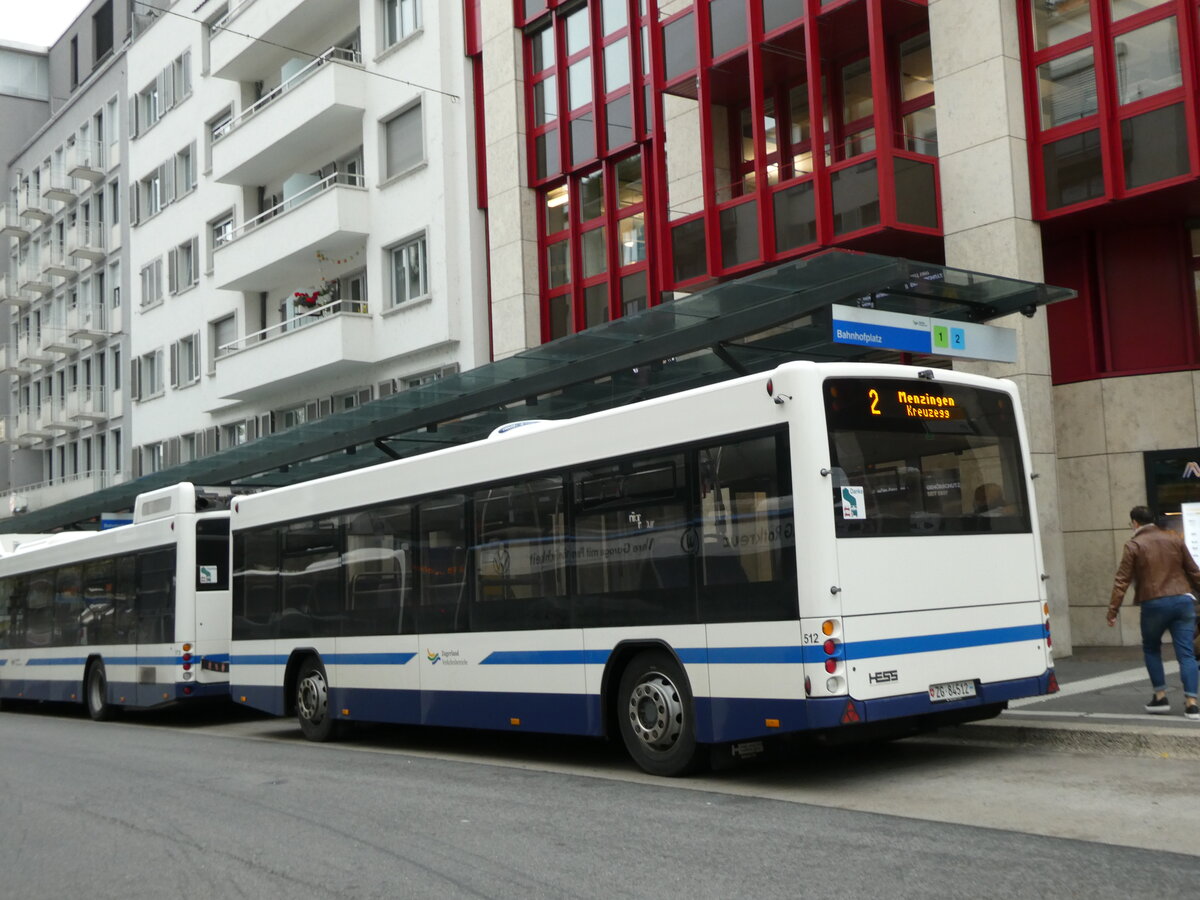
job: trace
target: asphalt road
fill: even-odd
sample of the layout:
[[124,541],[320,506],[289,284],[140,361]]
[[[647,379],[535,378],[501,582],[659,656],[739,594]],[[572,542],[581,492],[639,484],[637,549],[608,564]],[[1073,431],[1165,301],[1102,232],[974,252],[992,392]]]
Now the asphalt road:
[[1068,897],[1193,896],[1200,879],[1200,815],[1195,810],[1194,761],[1056,754],[916,741],[818,753],[684,780],[656,780],[635,770],[617,749],[589,741],[378,727],[359,729],[344,743],[314,746],[298,738],[293,723],[219,712],[196,717],[176,710],[97,725],[74,713],[36,708],[0,715],[0,896],[6,898],[321,897],[553,898],[584,897]]

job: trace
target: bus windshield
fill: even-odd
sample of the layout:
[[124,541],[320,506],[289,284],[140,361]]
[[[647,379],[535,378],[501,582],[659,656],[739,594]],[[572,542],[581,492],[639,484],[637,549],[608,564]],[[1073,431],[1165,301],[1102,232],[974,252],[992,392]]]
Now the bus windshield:
[[1014,408],[1007,393],[926,380],[840,378],[825,381],[824,394],[832,471],[836,532],[839,537],[1030,532],[1030,515]]

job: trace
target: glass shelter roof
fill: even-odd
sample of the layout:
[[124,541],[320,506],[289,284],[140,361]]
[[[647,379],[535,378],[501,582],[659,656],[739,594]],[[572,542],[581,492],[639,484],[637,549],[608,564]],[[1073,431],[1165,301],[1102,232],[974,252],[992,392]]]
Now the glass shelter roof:
[[262,489],[290,484],[484,438],[497,426],[516,420],[568,418],[775,367],[788,360],[845,361],[895,361],[896,353],[832,342],[831,305],[840,304],[979,324],[1018,311],[1032,316],[1037,307],[1075,296],[1071,290],[942,266],[844,250],[830,250],[709,288],[470,370],[63,503],[0,520],[0,532],[43,532],[93,520],[102,513],[130,509],[138,494],[186,480],[204,486]]

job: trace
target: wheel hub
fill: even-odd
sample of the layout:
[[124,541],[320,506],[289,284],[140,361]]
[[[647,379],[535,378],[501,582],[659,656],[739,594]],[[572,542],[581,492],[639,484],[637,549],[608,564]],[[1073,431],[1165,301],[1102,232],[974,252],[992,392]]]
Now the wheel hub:
[[660,673],[651,673],[635,687],[630,696],[628,714],[634,734],[648,747],[660,750],[669,749],[678,739],[682,730],[683,716],[683,706],[679,691],[669,678]]
[[324,719],[327,711],[328,695],[327,687],[324,678],[317,672],[312,672],[300,681],[297,693],[297,704],[300,716],[313,723],[318,723]]

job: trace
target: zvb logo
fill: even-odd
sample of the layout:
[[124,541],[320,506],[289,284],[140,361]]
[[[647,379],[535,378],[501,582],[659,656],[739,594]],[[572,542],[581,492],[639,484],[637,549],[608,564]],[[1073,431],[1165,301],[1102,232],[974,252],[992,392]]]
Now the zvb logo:
[[1182,475],[1183,479],[1192,478],[1200,478],[1200,463],[1193,461],[1189,461],[1186,465]]
[[435,651],[427,651],[427,658],[431,664],[435,664],[439,662],[441,657],[439,653]]

